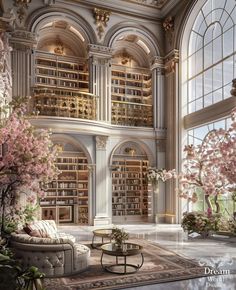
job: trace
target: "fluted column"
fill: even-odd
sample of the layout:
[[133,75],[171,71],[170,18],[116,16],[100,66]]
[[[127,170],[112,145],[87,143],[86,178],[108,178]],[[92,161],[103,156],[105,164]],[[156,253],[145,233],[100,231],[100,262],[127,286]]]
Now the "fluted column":
[[[167,169],[176,169],[178,172],[179,162],[179,156],[178,152],[179,144],[180,129],[179,122],[179,95],[178,91],[179,75],[179,54],[178,50],[172,50],[165,58],[165,72],[166,112],[167,137],[166,150],[166,163]],[[178,222],[178,212],[179,208],[178,203],[179,201],[175,191],[176,186],[176,180],[171,179],[166,182],[166,223],[174,223]]]
[[[0,106],[7,104],[11,101],[12,93],[12,77],[10,59],[11,48],[9,45],[9,37],[6,31],[7,30],[9,29],[11,19],[6,17],[0,17]],[[4,116],[0,116],[0,118],[2,117]]]
[[11,33],[11,38],[10,42],[13,49],[12,54],[12,72],[13,88],[12,93],[13,97],[24,96],[31,96],[31,88],[34,82],[34,48],[36,44],[35,35],[31,32],[19,30],[15,30],[15,31]]
[[111,223],[111,218],[109,215],[109,207],[111,204],[111,194],[109,194],[108,182],[109,178],[109,169],[107,165],[108,163],[107,148],[107,144],[108,136],[95,136],[96,146],[96,197],[94,225],[107,225]]
[[160,130],[164,129],[164,77],[164,59],[161,57],[157,56],[153,59],[153,63],[151,68],[152,72],[152,94],[153,98],[154,114],[154,128],[160,129]]
[[111,121],[111,55],[111,51],[112,52],[111,48],[99,45],[89,45],[89,56],[90,78],[90,92],[98,96],[99,97],[98,102],[98,120],[104,121],[110,123]]

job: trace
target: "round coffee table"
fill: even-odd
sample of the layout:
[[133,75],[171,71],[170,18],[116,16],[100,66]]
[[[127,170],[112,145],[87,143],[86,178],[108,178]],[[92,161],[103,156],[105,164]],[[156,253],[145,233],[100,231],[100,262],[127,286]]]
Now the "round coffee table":
[[[111,239],[112,229],[108,228],[109,229],[97,229],[93,231],[92,246],[91,244],[92,248],[100,249],[100,246],[104,244],[104,238],[109,239],[111,242]],[[98,237],[102,239],[102,243],[96,243],[96,244],[94,243],[95,237]]]
[[[143,247],[137,244],[131,243],[124,243],[121,249],[114,243],[109,243],[101,246],[101,248],[102,252],[100,261],[101,263],[102,268],[109,272],[119,274],[129,274],[134,273],[139,269],[141,268],[144,262],[144,257],[142,251]],[[103,258],[104,254],[117,257],[116,258],[116,262],[115,264],[107,265],[107,266],[103,264]],[[136,265],[137,264],[128,263],[127,261],[127,257],[130,256],[134,256],[136,255],[141,255],[141,263]],[[124,262],[119,264],[118,257],[122,257],[124,258]]]

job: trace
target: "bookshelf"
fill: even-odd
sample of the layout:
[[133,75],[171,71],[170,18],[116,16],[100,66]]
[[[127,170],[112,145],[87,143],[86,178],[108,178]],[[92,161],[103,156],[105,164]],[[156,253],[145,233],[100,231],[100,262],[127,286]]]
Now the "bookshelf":
[[121,156],[115,155],[113,159],[112,166],[112,208],[113,220],[114,222],[129,221],[146,221],[148,216],[149,199],[148,186],[146,176],[148,166],[149,162],[144,156]]
[[152,127],[153,123],[153,112],[151,82],[151,74],[149,70],[141,68],[133,68],[127,67],[120,65],[112,65],[112,90],[111,94],[112,98],[112,124],[118,125],[131,126],[135,126]]
[[54,219],[57,223],[70,222],[68,223],[89,224],[89,197],[88,192],[89,188],[88,183],[88,168],[87,159],[83,152],[64,152],[56,159],[56,165],[61,172],[56,180],[54,180],[45,186],[46,196],[40,200],[41,212],[42,219]]
[[70,56],[63,56],[51,53],[37,51],[35,61],[35,86],[40,87],[44,87],[62,89],[68,89],[71,91],[81,91],[88,92],[89,86],[89,77],[88,68],[86,60]]

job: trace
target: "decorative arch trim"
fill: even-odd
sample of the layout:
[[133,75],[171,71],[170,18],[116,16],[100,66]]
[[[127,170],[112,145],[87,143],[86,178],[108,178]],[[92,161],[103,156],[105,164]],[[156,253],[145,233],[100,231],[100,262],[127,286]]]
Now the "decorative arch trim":
[[119,38],[124,35],[128,35],[132,34],[136,35],[140,37],[145,41],[147,45],[150,50],[150,54],[152,57],[161,55],[161,50],[156,39],[156,38],[149,30],[142,26],[137,25],[133,23],[128,22],[126,23],[118,24],[112,27],[107,33],[104,40],[104,45],[111,47],[113,47],[115,41]]
[[118,148],[126,143],[132,142],[136,144],[141,147],[146,154],[148,159],[150,163],[150,166],[154,165],[154,158],[153,154],[151,150],[147,144],[139,140],[133,138],[131,139],[126,139],[118,143],[113,149],[110,155],[109,162],[109,166],[112,166],[112,161],[116,151]]
[[97,39],[96,35],[92,27],[79,15],[74,12],[67,9],[56,8],[45,8],[39,9],[33,13],[28,17],[26,27],[27,25],[28,30],[34,33],[37,33],[42,26],[50,22],[57,20],[63,20],[68,22],[80,31],[83,36],[88,44],[92,43],[96,43]]
[[65,134],[52,134],[51,138],[53,143],[60,142],[66,142],[73,145],[74,146],[79,149],[79,148],[83,150],[88,161],[88,164],[92,164],[92,158],[85,145],[79,140],[79,141],[73,137],[69,136]]

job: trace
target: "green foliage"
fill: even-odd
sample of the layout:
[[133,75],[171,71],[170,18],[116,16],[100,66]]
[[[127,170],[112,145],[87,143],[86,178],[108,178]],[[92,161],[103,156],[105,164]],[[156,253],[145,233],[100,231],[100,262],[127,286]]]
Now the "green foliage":
[[112,229],[111,240],[112,238],[115,242],[116,243],[119,245],[123,243],[123,242],[129,238],[129,237],[128,233],[123,230],[125,229],[114,228]]

